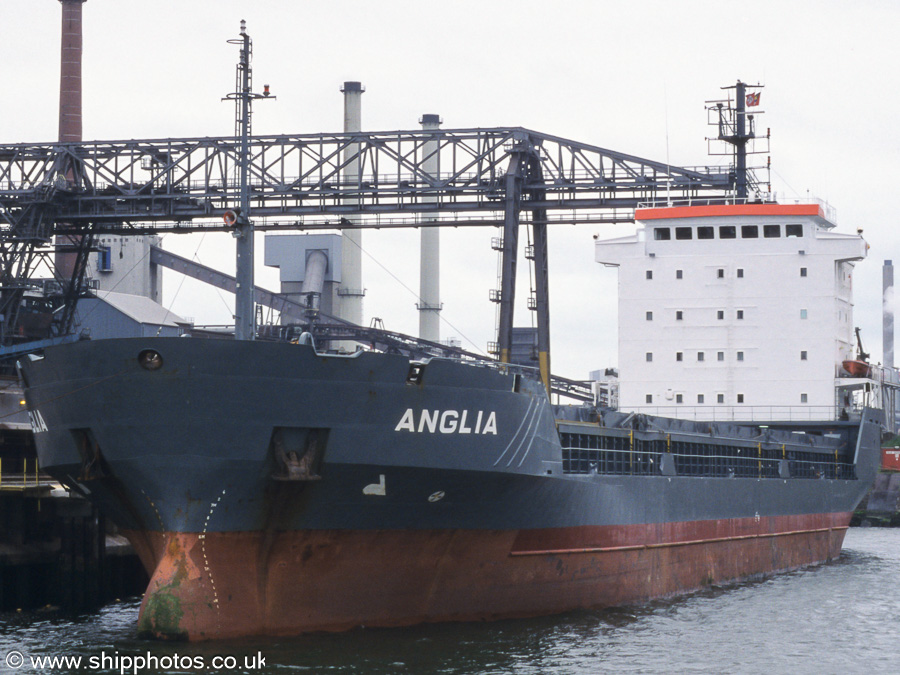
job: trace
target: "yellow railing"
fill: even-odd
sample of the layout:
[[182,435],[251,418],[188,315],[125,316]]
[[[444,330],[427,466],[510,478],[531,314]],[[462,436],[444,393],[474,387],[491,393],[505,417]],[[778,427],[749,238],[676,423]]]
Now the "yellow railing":
[[40,486],[39,467],[38,460],[34,458],[33,482],[29,480],[29,461],[27,458],[23,459],[23,467],[21,473],[17,473],[8,472],[6,476],[6,481],[4,481],[2,458],[0,458],[0,489],[23,489],[29,486]]

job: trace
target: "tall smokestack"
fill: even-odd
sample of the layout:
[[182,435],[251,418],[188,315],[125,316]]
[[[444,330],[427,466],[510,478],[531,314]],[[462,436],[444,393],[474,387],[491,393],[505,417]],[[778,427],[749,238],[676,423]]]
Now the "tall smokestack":
[[[79,143],[82,139],[82,4],[87,0],[60,0],[62,7],[60,87],[59,110],[59,143]],[[79,237],[58,236],[56,241],[55,266],[57,276],[65,280],[71,280],[78,255],[71,251],[59,250],[64,247],[78,246]]]
[[[440,314],[441,309],[440,296],[440,240],[438,227],[422,227],[420,243],[420,301],[417,305],[419,312],[419,338],[435,342],[440,341]],[[439,159],[439,144],[437,140],[430,140],[424,143],[422,168],[433,184],[438,180],[440,168]],[[424,114],[421,119],[422,129],[426,131],[439,129],[442,120],[435,114]],[[422,198],[422,202],[437,202],[437,197],[427,196]]]
[[[342,253],[341,274],[342,282],[338,292],[341,297],[339,317],[361,326],[363,319],[363,302],[364,290],[362,282],[361,261],[362,244],[361,229],[344,229],[342,233]],[[364,88],[360,82],[348,81],[340,88],[344,95],[344,133],[361,132],[361,99]],[[360,182],[359,144],[350,144],[344,152],[343,190],[358,191]],[[356,206],[361,202],[358,193],[344,199],[344,203]],[[348,220],[358,223],[358,216],[349,216]]]
[[61,53],[59,116],[59,143],[76,143],[82,140],[82,4],[87,0],[60,0],[62,7]]
[[888,368],[894,368],[894,313],[893,309],[894,303],[894,274],[891,260],[885,260],[883,267],[883,365]]

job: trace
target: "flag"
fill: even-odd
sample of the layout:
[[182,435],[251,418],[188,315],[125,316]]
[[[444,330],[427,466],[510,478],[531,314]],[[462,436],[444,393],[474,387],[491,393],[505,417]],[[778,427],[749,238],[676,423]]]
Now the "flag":
[[748,107],[755,106],[759,105],[760,101],[761,92],[757,92],[755,93],[751,93],[746,95],[746,106]]

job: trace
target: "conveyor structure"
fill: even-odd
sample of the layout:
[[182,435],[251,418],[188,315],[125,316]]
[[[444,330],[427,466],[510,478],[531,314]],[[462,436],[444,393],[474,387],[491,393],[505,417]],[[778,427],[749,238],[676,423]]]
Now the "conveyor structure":
[[[662,200],[675,204],[735,200],[736,174],[729,168],[681,168],[521,128],[486,128],[266,136],[249,138],[247,175],[255,230],[336,230],[362,228],[492,226],[503,228],[498,349],[501,361],[508,361],[511,341],[519,228],[525,224],[533,229],[539,362],[546,382],[549,376],[549,303],[547,259],[547,227],[552,224],[614,223],[631,221],[637,204]],[[94,235],[235,230],[235,219],[223,217],[241,203],[241,137],[199,138],[0,145],[0,308],[3,345],[71,332],[75,301],[84,291],[84,269]],[[53,252],[55,235],[76,233],[77,261],[71,279],[56,279],[55,294],[38,296],[35,274],[41,260]],[[359,167],[358,173],[345,171],[349,163]]]

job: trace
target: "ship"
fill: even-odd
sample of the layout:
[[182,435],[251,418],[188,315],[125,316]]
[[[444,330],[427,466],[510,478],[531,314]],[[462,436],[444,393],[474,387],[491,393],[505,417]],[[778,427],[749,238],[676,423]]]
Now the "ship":
[[[688,266],[687,246],[749,250],[759,242],[780,242],[802,261],[801,274],[841,298],[810,292],[827,311],[851,309],[847,271],[866,242],[832,237],[820,207],[753,203],[743,167],[738,195],[709,203],[650,205],[634,212],[642,231],[603,250],[640,251],[645,263],[617,263],[640,284],[659,283],[653,297],[642,284],[620,314],[620,383],[588,402],[564,406],[550,397],[546,303],[539,300],[538,369],[512,363],[508,348],[499,360],[360,349],[351,353],[306,330],[279,340],[259,340],[253,321],[252,273],[238,269],[235,340],[194,337],[144,337],[70,341],[20,358],[19,371],[42,470],[94,502],[134,547],[150,577],[137,620],[138,634],[158,639],[203,640],[534,616],[639,603],[833,560],[839,556],[850,518],[878,472],[883,413],[859,400],[872,383],[854,378],[836,382],[836,366],[849,354],[843,313],[838,333],[790,328],[787,316],[767,322],[751,308],[737,310],[742,326],[726,326],[725,313],[700,302],[715,287],[726,304],[740,297],[728,264]],[[815,380],[753,365],[754,351],[731,343],[749,325],[748,339],[767,340],[766,365],[785,344],[797,360],[825,365]],[[238,262],[253,258],[240,248],[252,239],[248,190],[243,190],[241,210],[223,216],[239,229]],[[663,294],[677,291],[677,281],[697,288],[697,303],[673,313]],[[758,414],[765,397],[788,396],[807,416],[798,420],[792,405]],[[734,390],[739,366],[764,377],[745,390]],[[788,335],[814,341],[796,353]],[[751,267],[734,276],[757,288]],[[719,133],[744,148],[748,135]],[[700,371],[682,370],[690,350]],[[771,265],[759,267],[759,278],[774,278]],[[793,392],[798,382],[813,382],[815,389]],[[725,341],[697,347],[697,338]]]
[[151,577],[138,617],[139,634],[160,638],[199,640],[449,621],[488,620],[630,604],[832,560],[839,555],[850,517],[878,470],[882,418],[880,410],[863,409],[857,419],[766,426],[679,420],[585,405],[553,406],[539,378],[515,366],[362,351],[349,355],[319,353],[308,335],[297,343],[183,338],[128,338],[77,342],[50,348],[19,363],[42,469],[98,503],[132,544]]

